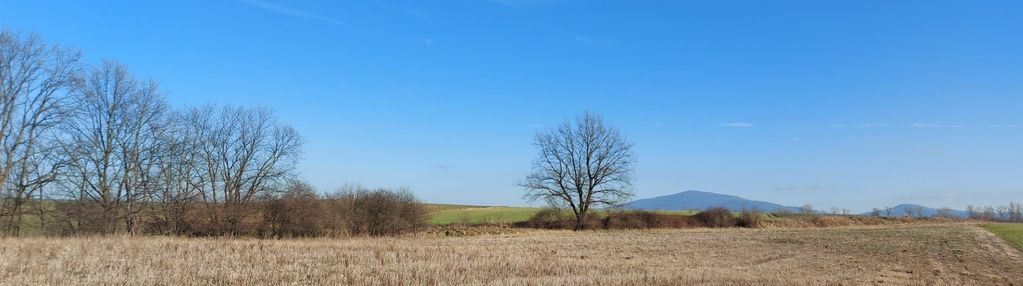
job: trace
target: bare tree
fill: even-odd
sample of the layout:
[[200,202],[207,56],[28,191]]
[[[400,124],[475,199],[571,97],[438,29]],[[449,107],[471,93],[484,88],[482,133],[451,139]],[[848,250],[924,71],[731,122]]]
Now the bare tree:
[[1023,203],[1014,202],[1010,201],[1009,204],[1009,220],[1015,222],[1023,222]]
[[996,219],[995,216],[995,212],[994,207],[990,206],[984,206],[981,212],[981,216],[983,220],[985,220],[992,221]]
[[55,180],[59,164],[53,149],[51,130],[65,118],[67,113],[66,104],[68,91],[79,69],[79,54],[59,47],[47,45],[36,35],[23,36],[4,29],[0,33],[0,186],[1,194],[0,217],[7,217],[5,232],[17,236],[20,232],[26,204],[34,196],[41,195],[42,188]]
[[910,217],[921,218],[925,216],[925,210],[923,207],[917,206],[908,206],[904,208],[904,215],[908,217]]
[[943,207],[939,209],[938,208],[936,215],[937,217],[946,218],[955,218],[956,216],[954,212],[951,208],[947,207]]
[[1010,207],[1002,205],[1004,206],[997,206],[995,209],[996,214],[997,212],[996,220],[1008,220],[1009,216],[1009,208]]
[[532,172],[520,185],[527,190],[524,197],[532,201],[543,200],[555,206],[566,206],[572,210],[576,219],[576,228],[582,228],[589,211],[594,207],[619,205],[634,195],[631,189],[634,158],[632,151],[633,144],[626,139],[619,129],[606,123],[599,114],[585,113],[573,122],[568,121],[556,128],[539,132],[535,135],[535,144],[539,151],[538,158],[533,162]]
[[173,112],[168,118],[168,124],[156,134],[159,148],[156,152],[160,155],[156,161],[156,173],[154,177],[156,190],[153,192],[155,204],[154,211],[150,212],[150,227],[153,232],[165,234],[185,234],[191,230],[191,222],[189,216],[199,196],[200,189],[198,175],[200,171],[195,133],[190,130],[185,121],[185,116],[180,112]]
[[812,215],[816,214],[816,212],[811,204],[804,204],[800,209],[801,213],[804,215]]
[[885,217],[893,217],[894,213],[894,208],[887,206],[885,206],[882,210],[884,218]]
[[188,128],[195,136],[196,141],[198,172],[195,184],[201,199],[209,209],[218,210],[208,212],[208,220],[213,225],[219,226],[218,232],[235,233],[241,231],[243,218],[252,214],[250,205],[259,194],[282,189],[291,177],[301,151],[302,139],[295,129],[277,122],[271,111],[260,108],[227,107],[219,108],[209,105],[189,110],[187,117]]
[[120,64],[107,61],[90,72],[82,83],[75,88],[76,110],[74,118],[66,125],[68,141],[64,148],[70,159],[66,188],[70,196],[77,199],[81,209],[79,222],[88,232],[113,233],[118,230],[118,221],[123,219],[128,232],[135,234],[140,206],[148,199],[154,183],[150,176],[154,165],[156,145],[155,130],[163,126],[162,116],[166,105],[155,83],[138,81]]

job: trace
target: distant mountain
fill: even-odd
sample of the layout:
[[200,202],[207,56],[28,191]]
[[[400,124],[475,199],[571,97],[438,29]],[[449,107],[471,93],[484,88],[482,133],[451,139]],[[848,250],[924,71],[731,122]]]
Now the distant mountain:
[[[927,207],[921,205],[911,204],[901,204],[891,208],[890,212],[881,208],[881,216],[904,216],[912,214],[913,215],[919,215],[918,212],[922,212],[923,216],[937,216],[939,209]],[[955,210],[951,210],[952,215],[960,217],[966,217],[967,213],[965,211]],[[872,211],[871,212],[863,213],[863,215],[872,215]]]
[[744,208],[749,209],[755,209],[763,211],[775,211],[783,209],[795,212],[799,212],[799,208],[785,206],[767,202],[750,200],[735,196],[719,194],[710,192],[694,191],[687,191],[665,196],[638,200],[626,204],[625,208],[648,210],[703,210],[714,207],[723,207],[733,211],[738,211]]

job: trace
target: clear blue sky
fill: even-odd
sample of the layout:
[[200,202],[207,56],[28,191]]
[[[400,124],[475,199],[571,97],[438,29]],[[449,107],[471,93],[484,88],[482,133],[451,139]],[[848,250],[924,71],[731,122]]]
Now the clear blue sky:
[[588,110],[601,113],[622,127],[636,144],[638,160],[636,190],[641,198],[692,190],[719,192],[791,205],[810,203],[820,208],[843,207],[861,211],[902,202],[962,208],[969,204],[1002,204],[1023,199],[1023,1],[583,1],[579,0],[407,1],[76,1],[0,0],[0,25],[39,34],[49,41],[79,48],[89,60],[116,59],[129,65],[138,75],[159,80],[172,103],[179,106],[209,102],[269,106],[307,138],[301,175],[319,188],[329,190],[344,183],[411,187],[421,198],[433,202],[503,205],[525,205],[514,183],[528,172],[534,153],[531,134]]

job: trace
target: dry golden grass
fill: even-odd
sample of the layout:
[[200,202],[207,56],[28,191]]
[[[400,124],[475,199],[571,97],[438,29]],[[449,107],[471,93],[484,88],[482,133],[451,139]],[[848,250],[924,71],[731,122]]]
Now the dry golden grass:
[[966,285],[1023,284],[1023,259],[1021,253],[975,225],[919,225],[802,229],[721,229],[575,232],[563,231],[528,231],[523,233],[468,237],[432,237],[279,240],[158,238],[20,238],[0,239],[0,280],[5,284],[128,284],[138,285],[307,284],[408,285],[496,284],[503,285],[649,285],[712,284],[716,285],[927,284]]

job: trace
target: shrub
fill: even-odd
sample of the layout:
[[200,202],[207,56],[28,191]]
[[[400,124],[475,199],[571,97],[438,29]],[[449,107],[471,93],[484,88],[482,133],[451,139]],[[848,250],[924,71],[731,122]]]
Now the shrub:
[[277,237],[318,236],[324,233],[324,207],[319,197],[310,185],[300,182],[293,182],[288,187],[287,191],[278,198],[273,198],[268,201],[263,212],[264,216],[264,222],[263,235]]
[[705,210],[696,215],[707,227],[732,227],[736,226],[735,219],[731,211],[725,208],[720,207],[716,207]]
[[329,216],[332,220],[325,224],[334,228],[326,230],[333,234],[343,233],[351,235],[367,234],[372,236],[395,235],[417,230],[426,226],[428,216],[426,209],[411,192],[406,189],[395,191],[387,189],[370,190],[359,187],[343,189],[337,193],[328,196]]
[[608,229],[632,229],[655,228],[687,228],[698,227],[703,225],[699,220],[691,216],[668,214],[662,214],[646,211],[624,211],[622,212],[612,212],[605,218],[604,226]]
[[552,229],[560,229],[571,228],[573,224],[572,220],[563,214],[562,210],[558,208],[544,208],[536,213],[526,221],[526,226],[531,228]]
[[820,227],[833,227],[848,226],[858,224],[858,222],[844,216],[816,216],[811,218],[811,220],[815,226]]
[[759,228],[764,226],[764,214],[756,209],[743,209],[741,212],[737,221],[737,225],[741,227],[754,228]]
[[621,212],[617,212],[609,213],[605,220],[605,227],[609,229],[638,229],[651,228],[652,213],[644,211],[625,211]]

